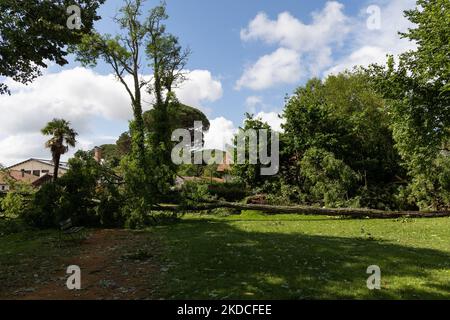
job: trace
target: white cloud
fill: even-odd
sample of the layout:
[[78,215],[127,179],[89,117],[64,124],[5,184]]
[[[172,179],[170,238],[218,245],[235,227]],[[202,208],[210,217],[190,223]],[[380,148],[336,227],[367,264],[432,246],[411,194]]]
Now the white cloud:
[[403,14],[404,11],[415,7],[416,0],[392,0],[388,2],[380,2],[379,6],[381,10],[380,30],[370,30],[367,26],[367,20],[368,16],[365,8],[361,12],[361,19],[356,23],[352,34],[352,38],[349,42],[350,53],[337,61],[334,66],[325,71],[325,75],[341,72],[346,69],[351,69],[355,66],[367,66],[373,63],[383,64],[386,60],[386,56],[389,54],[396,56],[401,53],[415,48],[415,44],[406,39],[401,39],[398,33],[399,31],[403,32],[414,26]]
[[205,135],[205,143],[204,147],[207,149],[213,149],[226,150],[227,144],[231,144],[233,137],[237,130],[234,125],[233,122],[223,117],[219,117],[210,121],[210,127],[209,131]]
[[212,102],[216,101],[222,97],[223,93],[222,85],[220,81],[213,78],[212,74],[207,70],[194,70],[187,73],[187,81],[183,83],[180,87],[175,90],[178,98],[181,102],[194,107],[198,107],[202,108],[202,102],[206,101],[208,102]]
[[250,96],[246,98],[245,106],[250,113],[255,113],[258,106],[262,106],[263,104],[263,102],[262,97],[258,96]]
[[387,51],[380,47],[372,46],[365,46],[355,50],[349,55],[337,62],[337,64],[325,72],[326,75],[331,74],[336,74],[345,70],[350,70],[357,66],[367,66],[373,63],[380,64],[384,63],[386,60]]
[[[227,150],[227,145],[232,145],[234,135],[237,133],[238,129],[233,123],[233,122],[223,117],[219,117],[210,121],[210,127],[209,131],[205,135],[205,143],[204,147],[207,149],[212,149]],[[278,113],[274,112],[259,112],[254,118],[259,118],[264,122],[268,123],[272,128],[277,131],[282,132],[281,124],[285,122],[285,120],[278,117]],[[242,124],[244,126],[245,119]]]
[[275,112],[258,112],[260,113],[256,114],[255,118],[258,118],[270,125],[272,129],[279,132],[283,132],[281,125],[285,123],[285,119],[279,117],[279,114]]
[[44,147],[45,141],[45,137],[39,134],[31,133],[16,135],[10,135],[5,138],[0,140],[0,163],[7,166],[24,160],[31,157],[30,155],[37,158],[49,158],[49,152]]
[[131,115],[130,102],[124,90],[112,75],[99,75],[90,70],[82,68],[75,68],[57,73],[44,75],[28,86],[17,84],[10,85],[14,93],[10,96],[4,95],[0,96],[0,103],[2,107],[2,117],[9,120],[2,123],[2,131],[9,134],[38,132],[47,122],[56,117],[61,117],[71,121],[73,126],[82,131],[88,130],[90,118],[97,116],[109,119],[118,119],[127,120]]
[[268,16],[264,13],[260,13],[251,21],[246,29],[241,30],[241,39],[244,41],[257,40],[261,40],[269,44],[275,44],[301,52],[319,51],[330,44],[340,42],[349,30],[348,23],[348,19],[343,12],[343,5],[335,1],[326,2],[326,4],[322,11],[312,13],[313,20],[311,24],[306,24],[294,17],[288,12],[284,12],[278,15],[277,20],[270,20]]
[[[331,1],[326,3],[322,11],[312,13],[312,24],[306,24],[294,17],[288,12],[280,13],[276,20],[272,20],[264,13],[259,13],[249,24],[247,28],[241,30],[241,37],[242,41],[260,40],[268,44],[274,44],[280,46],[274,53],[262,57],[251,67],[246,69],[237,83],[236,88],[246,87],[255,90],[266,89],[280,83],[295,83],[301,78],[309,75],[318,76],[322,70],[332,64],[332,46],[341,45],[349,31],[349,20],[343,12],[343,5],[335,1]],[[302,69],[300,65],[301,60],[304,65]]]
[[[100,75],[89,69],[78,67],[55,73],[46,73],[28,86],[16,83],[7,78],[7,82],[12,91],[12,96],[0,95],[0,104],[2,108],[2,125],[0,139],[0,163],[10,164],[17,160],[32,157],[49,157],[48,151],[43,146],[45,139],[40,133],[40,129],[49,121],[55,118],[63,118],[71,122],[72,126],[80,133],[78,148],[92,147],[105,141],[114,142],[99,135],[111,135],[111,127],[116,128],[118,123],[123,123],[125,128],[128,120],[132,118],[130,100],[121,84],[111,75]],[[214,101],[222,97],[222,86],[220,82],[214,79],[209,71],[203,70],[194,70],[187,73],[188,80],[176,91],[181,102],[199,107],[204,101]],[[144,109],[148,109],[152,99],[148,94],[144,94]],[[108,132],[102,132],[102,126],[109,128]]]
[[300,67],[300,56],[296,51],[284,48],[280,48],[271,54],[261,57],[254,65],[247,68],[242,76],[238,81],[236,85],[236,90],[245,87],[255,90],[261,90],[266,89],[277,84],[286,83],[290,84],[299,81],[301,72]]
[[396,56],[401,53],[414,48],[414,44],[405,39],[401,39],[398,32],[406,30],[413,25],[404,16],[403,12],[415,6],[416,0],[373,0],[369,4],[378,6],[381,10],[381,29],[372,31],[366,24],[370,16],[367,11],[369,3],[362,6],[359,15],[352,17],[346,16],[343,11],[344,5],[334,0],[327,2],[321,11],[312,13],[312,22],[308,24],[301,21],[288,12],[280,13],[276,19],[272,20],[264,13],[260,13],[240,32],[241,40],[245,42],[254,41],[261,41],[269,45],[277,45],[282,50],[290,50],[297,53],[297,63],[291,58],[290,63],[292,69],[286,66],[281,79],[270,81],[265,75],[276,69],[277,60],[268,58],[275,54],[265,56],[261,58],[251,67],[246,69],[237,83],[236,88],[247,87],[254,90],[262,90],[280,83],[293,83],[301,79],[316,76],[320,77],[350,69],[358,65],[366,66],[372,63],[385,63],[387,53]]

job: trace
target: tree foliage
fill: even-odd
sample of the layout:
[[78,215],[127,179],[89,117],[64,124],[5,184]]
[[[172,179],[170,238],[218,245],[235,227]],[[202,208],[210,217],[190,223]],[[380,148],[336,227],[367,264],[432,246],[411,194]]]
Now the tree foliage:
[[[84,36],[79,44],[71,50],[77,54],[77,60],[86,66],[95,66],[100,59],[106,62],[112,69],[116,77],[122,85],[130,98],[134,119],[130,129],[132,140],[132,151],[134,156],[139,162],[141,167],[144,167],[145,161],[145,130],[143,120],[142,96],[141,89],[149,84],[141,75],[145,72],[142,65],[143,49],[148,33],[146,23],[142,21],[141,17],[142,1],[138,0],[132,1],[127,0],[114,20],[121,30],[119,34],[112,36],[108,34],[101,34],[96,31]],[[127,75],[131,77],[132,83],[127,82],[125,78]]]
[[[166,31],[164,21],[168,18],[164,2],[149,11],[148,15],[142,14],[143,0],[126,0],[124,5],[115,21],[120,26],[121,32],[114,36],[97,32],[83,37],[81,44],[76,47],[77,59],[85,65],[95,65],[98,59],[102,59],[110,66],[130,97],[134,118],[130,125],[131,153],[123,158],[121,164],[127,191],[130,196],[130,208],[136,205],[132,210],[137,210],[144,214],[148,211],[150,207],[169,191],[175,176],[175,169],[170,157],[171,151],[171,135],[169,121],[169,105],[177,100],[172,90],[184,80],[184,69],[189,51],[182,50],[177,38]],[[147,90],[154,98],[153,111],[154,124],[151,131],[147,130],[144,122],[143,111],[142,90]],[[121,142],[122,147],[126,147],[126,135]],[[126,80],[125,76],[130,76],[132,80],[131,84]],[[143,77],[142,74],[152,74],[151,78]],[[151,70],[146,70],[147,66],[151,66]]]
[[[239,163],[238,158],[238,152],[235,152],[234,157],[234,164],[232,168],[232,173],[236,178],[239,181],[252,188],[262,187],[264,183],[270,180],[270,176],[265,176],[261,174],[261,169],[267,165],[262,164],[259,156],[256,157],[256,163],[252,163],[250,150],[252,137],[251,138],[252,133],[255,133],[256,143],[256,149],[257,153],[265,144],[268,155],[271,151],[270,149],[272,134],[272,130],[270,126],[260,118],[256,118],[252,115],[247,113],[246,118],[244,122],[244,126],[239,129],[240,134],[235,135],[233,143],[234,147],[234,150],[239,151],[239,143],[238,139],[243,139],[244,135],[241,134],[249,134],[245,137],[245,148],[244,146],[245,159],[244,163]],[[270,141],[262,141],[259,135],[259,130],[267,130],[267,136]]]
[[[208,131],[210,127],[210,123],[208,119],[204,113],[198,109],[193,107],[182,104],[177,101],[174,101],[169,104],[167,112],[168,112],[168,129],[170,133],[177,129],[186,129],[190,131],[191,135],[191,140],[197,145],[203,146],[203,134],[202,137],[202,141],[194,141],[195,137],[194,136],[195,131],[194,124],[197,121],[202,122],[202,131],[204,132]],[[150,110],[145,112],[144,115],[144,121],[148,131],[152,133],[157,129],[157,112],[154,108]]]
[[[282,173],[284,182],[290,185],[297,186],[306,197],[302,197],[302,201],[313,203],[322,203],[320,196],[330,199],[325,201],[329,205],[338,203],[342,206],[349,200],[360,195],[363,189],[374,189],[397,183],[405,177],[405,173],[400,164],[400,157],[395,149],[383,98],[371,88],[367,77],[362,71],[340,73],[334,76],[330,76],[325,80],[312,79],[303,87],[298,88],[293,96],[287,100],[284,115],[286,122],[284,126],[285,132],[282,139]],[[365,199],[361,205],[371,205],[372,199]]]
[[46,147],[50,149],[52,156],[54,167],[53,178],[55,182],[58,177],[59,168],[61,156],[68,152],[69,147],[75,147],[77,134],[75,130],[70,127],[70,122],[63,119],[54,119],[46,125],[41,131],[44,135],[48,135],[52,136],[46,143]]
[[355,192],[356,183],[360,180],[360,176],[342,160],[336,158],[334,154],[323,149],[318,149],[314,147],[306,151],[300,163],[300,170],[303,181],[303,189],[309,196],[309,202],[324,205],[328,207],[347,207],[352,194]]
[[416,26],[401,35],[417,44],[417,49],[402,54],[397,64],[391,56],[386,66],[375,65],[370,67],[368,71],[372,78],[373,85],[387,101],[388,110],[392,118],[392,127],[399,152],[413,175],[422,173],[427,174],[438,154],[448,145],[450,134],[450,89],[449,85],[450,73],[450,3],[445,0],[436,0],[432,1],[418,0],[416,8],[405,12],[407,18]]
[[41,228],[57,227],[61,221],[71,218],[75,224],[86,226],[120,227],[124,225],[126,219],[122,210],[124,199],[119,189],[123,180],[106,164],[98,164],[89,152],[78,151],[73,158],[69,160],[69,171],[55,182],[45,184],[35,193],[29,210],[24,211],[22,216],[28,224]]
[[[0,5],[0,76],[9,77],[16,81],[27,84],[40,75],[42,68],[46,68],[49,60],[62,66],[68,63],[66,59],[67,53],[66,46],[79,43],[83,35],[90,34],[94,23],[101,18],[97,14],[97,10],[104,0],[46,0],[42,1],[30,0],[23,1],[11,0],[1,0]],[[67,20],[69,16],[66,11],[69,6],[75,4],[80,7],[82,25],[80,30],[72,30],[67,27]],[[11,93],[5,83],[0,83],[0,94]]]

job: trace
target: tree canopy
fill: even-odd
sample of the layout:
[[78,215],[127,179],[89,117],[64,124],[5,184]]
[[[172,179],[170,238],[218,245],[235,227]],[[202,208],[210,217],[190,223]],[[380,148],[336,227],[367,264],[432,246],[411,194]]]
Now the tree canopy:
[[445,148],[449,141],[450,115],[450,88],[449,84],[450,74],[450,1],[442,0],[429,1],[417,0],[417,8],[405,12],[406,16],[416,26],[401,35],[417,44],[417,49],[402,54],[397,64],[391,56],[386,66],[374,65],[368,69],[374,86],[385,99],[392,118],[392,126],[397,147],[412,174],[424,172],[431,168],[431,164],[439,153]]
[[[68,63],[66,57],[68,53],[66,49],[68,45],[72,45],[80,42],[82,36],[91,32],[94,22],[100,19],[97,13],[98,8],[106,0],[55,0],[33,1],[1,0],[0,5],[0,76],[9,77],[16,81],[27,84],[40,75],[42,68],[46,68],[49,61],[62,66]],[[69,17],[66,11],[69,6],[76,4],[81,10],[81,20],[82,24],[80,29],[69,29],[66,24]],[[0,94],[11,93],[5,83],[0,83]]]
[[79,134],[70,126],[70,122],[63,119],[54,119],[50,122],[41,130],[42,134],[52,136],[46,143],[46,147],[50,149],[52,156],[54,167],[53,177],[55,181],[58,177],[59,166],[60,162],[60,158],[63,154],[67,153],[70,147],[75,147],[76,141],[76,136]]
[[[168,107],[168,123],[169,131],[172,132],[177,129],[188,129],[191,133],[192,142],[194,139],[194,122],[198,121],[202,122],[203,128],[201,129],[205,132],[208,131],[210,127],[210,123],[208,119],[204,113],[198,109],[175,101],[170,103]],[[154,131],[156,127],[156,112],[155,108],[145,112],[144,115],[144,121],[147,128],[150,132]],[[199,142],[202,144],[202,141]]]
[[[325,80],[312,79],[305,86],[298,88],[293,96],[287,101],[283,116],[287,119],[284,128],[285,132],[282,138],[282,171],[285,183],[297,186],[303,194],[300,198],[309,199],[313,202],[323,199],[335,199],[327,205],[343,205],[348,200],[355,197],[361,197],[361,205],[376,205],[377,200],[372,198],[367,193],[382,193],[374,191],[401,181],[406,175],[400,164],[400,158],[395,148],[383,98],[372,88],[367,75],[360,71],[356,71],[330,76]],[[318,190],[322,190],[321,197],[317,196]],[[339,194],[330,195],[334,190]],[[336,189],[332,186],[342,185]]]

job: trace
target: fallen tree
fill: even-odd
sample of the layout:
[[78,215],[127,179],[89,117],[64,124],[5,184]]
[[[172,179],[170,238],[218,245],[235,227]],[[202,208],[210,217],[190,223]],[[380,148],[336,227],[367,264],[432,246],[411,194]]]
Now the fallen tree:
[[251,210],[260,211],[269,214],[292,214],[311,215],[332,216],[356,218],[372,218],[381,219],[404,218],[425,218],[450,217],[450,211],[421,212],[417,211],[387,211],[371,209],[347,208],[338,208],[334,209],[330,208],[325,208],[306,206],[277,206],[271,205],[245,204],[226,202],[215,202],[211,203],[204,203],[196,205],[188,206],[167,205],[155,207],[155,210],[162,211],[183,212],[202,211],[220,208],[227,208],[239,210]]

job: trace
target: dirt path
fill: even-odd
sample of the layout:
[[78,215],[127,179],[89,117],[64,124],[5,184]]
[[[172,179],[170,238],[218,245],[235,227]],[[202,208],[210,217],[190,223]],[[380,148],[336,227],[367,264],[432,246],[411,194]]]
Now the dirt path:
[[[51,281],[37,288],[32,292],[22,292],[15,299],[87,299],[91,300],[104,299],[156,299],[160,297],[158,284],[160,271],[156,258],[158,254],[159,246],[156,240],[147,233],[139,233],[123,230],[96,230],[89,235],[88,239],[83,241],[76,256],[64,258],[58,262],[58,271],[51,277]],[[67,275],[66,268],[71,265],[78,265],[81,270],[81,290],[68,290],[66,286]]]

